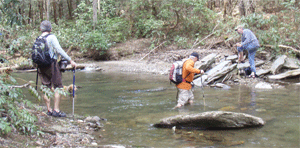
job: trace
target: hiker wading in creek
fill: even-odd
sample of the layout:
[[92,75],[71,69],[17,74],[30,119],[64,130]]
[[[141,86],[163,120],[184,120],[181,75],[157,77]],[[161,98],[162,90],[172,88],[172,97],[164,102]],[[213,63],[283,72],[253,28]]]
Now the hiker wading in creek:
[[[73,68],[76,68],[76,63],[72,60],[71,59],[61,47],[55,35],[49,33],[52,31],[52,27],[50,22],[48,21],[43,21],[42,23],[41,21],[40,29],[42,33],[41,36],[42,37],[46,36],[46,43],[49,49],[49,53],[52,58],[52,63],[48,66],[39,66],[38,69],[38,73],[40,77],[42,84],[46,86],[51,89],[53,85],[54,90],[56,88],[63,88],[62,81],[62,75],[60,71],[60,68],[57,61],[57,54],[59,54],[65,59],[70,62]],[[54,95],[54,107],[53,111],[50,105],[50,98],[48,98],[45,94],[44,97],[45,102],[48,110],[47,115],[48,115],[56,117],[66,117],[66,115],[64,112],[60,111],[59,107],[61,95],[56,91]]]
[[205,71],[194,68],[194,64],[197,60],[198,62],[199,57],[198,53],[194,52],[190,55],[189,59],[184,62],[182,69],[182,82],[177,85],[176,85],[178,89],[177,96],[177,105],[173,108],[179,108],[188,103],[191,104],[193,103],[194,97],[193,93],[192,88],[193,87],[191,83],[193,81],[194,77],[194,73],[201,74],[199,73],[204,74],[204,72]]
[[257,38],[252,31],[248,29],[244,29],[244,27],[240,25],[235,28],[235,31],[242,35],[242,42],[236,44],[238,52],[238,62],[244,62],[243,55],[243,50],[247,50],[248,52],[248,57],[250,65],[251,71],[251,75],[250,73],[249,77],[255,78],[256,74],[255,61],[255,55],[258,48],[260,47],[259,42],[257,39]]

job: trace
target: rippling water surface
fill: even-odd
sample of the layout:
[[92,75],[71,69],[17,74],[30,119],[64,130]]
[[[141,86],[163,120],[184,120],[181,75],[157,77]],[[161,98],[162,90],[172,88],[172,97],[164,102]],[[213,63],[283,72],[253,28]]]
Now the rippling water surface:
[[[300,142],[300,88],[295,86],[287,86],[283,89],[263,90],[257,90],[241,86],[234,86],[228,90],[206,87],[203,91],[197,87],[194,90],[195,98],[194,105],[190,106],[186,106],[181,109],[172,110],[176,104],[175,100],[176,94],[176,88],[169,83],[167,76],[140,74],[88,72],[76,72],[76,85],[83,87],[76,92],[75,111],[76,114],[97,116],[108,119],[104,124],[104,129],[94,133],[99,145],[147,146],[148,147],[255,147],[300,147],[299,140]],[[266,121],[266,125],[260,128],[253,128],[238,130],[218,130],[214,131],[200,130],[178,130],[174,131],[170,129],[160,129],[152,127],[152,124],[159,122],[160,119],[171,116],[181,114],[189,114],[220,110],[246,113],[262,118]],[[61,109],[67,113],[72,113],[72,102],[65,98],[61,103]],[[72,84],[72,80],[73,76],[72,72],[64,72],[63,77],[64,85]],[[27,80],[35,80],[35,74],[31,73],[15,74]],[[103,138],[98,138],[100,134]]]

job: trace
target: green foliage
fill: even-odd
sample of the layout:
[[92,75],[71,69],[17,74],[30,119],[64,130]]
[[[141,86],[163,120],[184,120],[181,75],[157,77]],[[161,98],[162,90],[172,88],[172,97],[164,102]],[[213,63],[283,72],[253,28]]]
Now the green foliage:
[[27,17],[25,16],[24,16],[19,13],[20,5],[20,1],[18,0],[1,0],[0,5],[0,10],[4,15],[5,13],[5,17],[0,17],[0,21],[6,22],[7,25],[13,26],[14,24],[21,25],[22,25],[22,21]]
[[38,120],[37,119],[37,118],[26,110],[26,107],[32,107],[32,104],[27,100],[23,100],[22,96],[22,92],[21,89],[14,88],[12,84],[16,84],[16,80],[12,77],[8,75],[1,75],[0,78],[0,111],[1,115],[0,120],[0,135],[4,135],[12,131],[12,129],[15,129],[24,134],[32,134],[37,133],[38,129],[38,127],[33,123]]
[[177,36],[176,38],[175,36],[175,43],[177,43],[177,45],[181,48],[188,48],[192,46],[188,44],[188,38],[184,37]]
[[[221,17],[219,6],[213,10],[207,9],[207,0],[196,1],[192,0],[170,0],[166,1],[162,0],[101,0],[97,14],[97,22],[93,23],[93,14],[92,1],[87,1],[81,0],[76,2],[76,9],[72,12],[73,16],[68,18],[66,14],[58,19],[57,25],[52,21],[52,33],[56,35],[62,47],[66,49],[72,46],[83,53],[87,53],[92,50],[94,54],[105,55],[110,47],[116,43],[123,42],[131,38],[151,38],[153,48],[166,39],[168,44],[175,44],[181,48],[190,48],[188,41],[192,42],[207,36],[218,23],[220,25],[214,30],[213,37],[225,36],[223,37],[228,40],[239,36],[231,30],[237,25],[236,17],[229,16],[224,19]],[[292,46],[297,48],[300,33],[299,28],[300,24],[299,1],[291,0],[280,4],[283,10],[274,14],[265,14],[257,8],[256,13],[248,14],[240,19],[237,23],[243,23],[250,29],[256,33],[262,45],[273,45],[278,53],[282,51],[277,46],[281,44]],[[29,1],[7,0],[2,0],[0,4],[0,21],[0,27],[10,32],[9,37],[7,38],[0,37],[1,41],[0,48],[7,50],[11,54],[18,52],[29,57],[33,41],[40,34],[39,30],[39,20],[37,3],[30,3]],[[24,5],[32,4],[36,17],[31,24],[27,24],[29,8]],[[25,8],[21,16],[19,13],[20,8]],[[49,17],[53,20],[53,14]]]

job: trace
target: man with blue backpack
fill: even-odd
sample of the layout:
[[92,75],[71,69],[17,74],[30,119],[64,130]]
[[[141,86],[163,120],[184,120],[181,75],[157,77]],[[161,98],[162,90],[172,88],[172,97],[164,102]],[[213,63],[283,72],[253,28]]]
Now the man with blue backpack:
[[[68,61],[69,61],[73,68],[76,68],[76,63],[72,60],[71,59],[61,47],[55,35],[49,33],[52,31],[52,27],[50,21],[45,20],[47,21],[42,21],[40,25],[40,29],[42,33],[36,40],[33,46],[32,55],[32,61],[38,65],[38,73],[40,77],[42,85],[44,85],[51,89],[54,88],[63,88],[62,81],[62,75],[57,60],[57,56],[58,54]],[[55,92],[54,97],[54,108],[52,109],[50,105],[50,98],[48,98],[45,94],[44,97],[45,102],[48,110],[47,115],[57,117],[66,117],[66,114],[59,109],[60,99],[60,94],[57,92]]]

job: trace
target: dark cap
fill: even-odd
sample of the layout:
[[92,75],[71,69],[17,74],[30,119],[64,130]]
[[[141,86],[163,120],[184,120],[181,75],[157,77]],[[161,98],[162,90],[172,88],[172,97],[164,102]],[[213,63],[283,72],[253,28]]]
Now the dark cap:
[[199,60],[199,56],[198,53],[194,52],[190,55],[196,57],[197,57],[198,61]]

